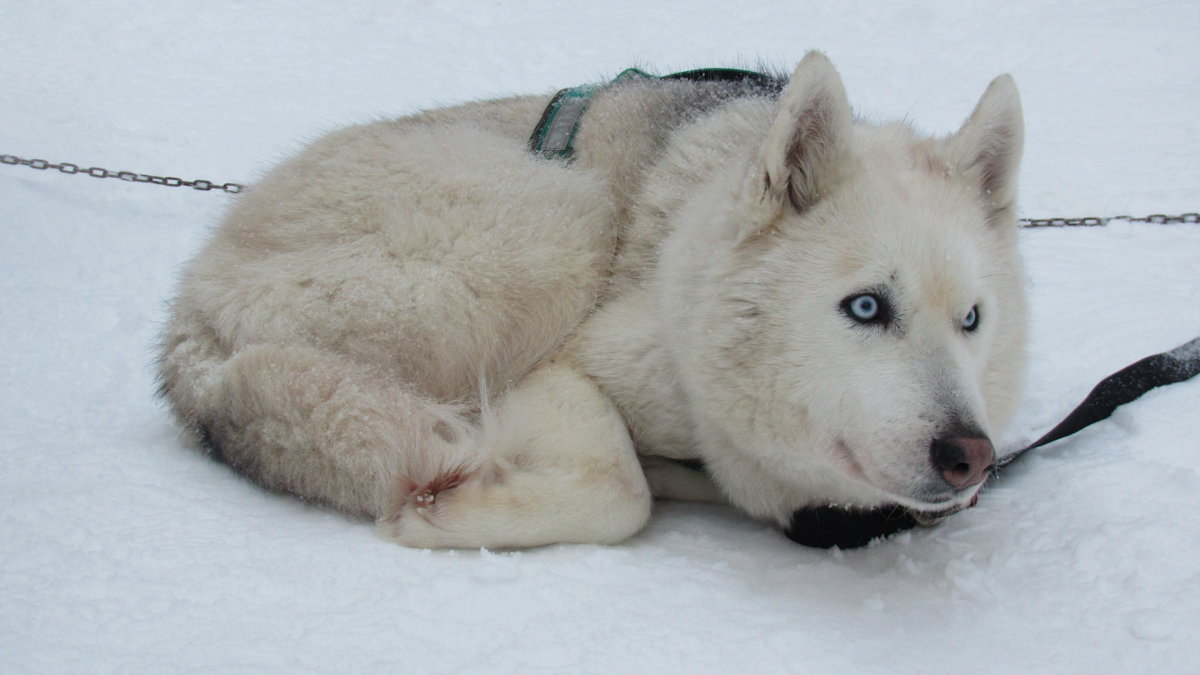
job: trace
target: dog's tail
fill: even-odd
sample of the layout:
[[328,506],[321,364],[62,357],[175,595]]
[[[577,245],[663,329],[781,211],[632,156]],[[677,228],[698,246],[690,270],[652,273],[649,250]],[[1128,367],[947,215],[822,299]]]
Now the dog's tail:
[[437,402],[407,390],[403,383],[325,350],[302,346],[252,345],[227,355],[203,320],[178,310],[165,331],[158,364],[161,393],[183,425],[195,432],[211,454],[266,487],[371,517],[385,517],[403,497],[402,491],[435,478],[450,469],[472,471],[477,463],[471,424],[459,406]]

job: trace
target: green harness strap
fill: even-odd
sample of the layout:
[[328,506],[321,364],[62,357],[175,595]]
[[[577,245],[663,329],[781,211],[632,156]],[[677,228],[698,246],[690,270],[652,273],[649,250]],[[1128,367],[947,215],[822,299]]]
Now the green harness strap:
[[544,111],[529,140],[529,147],[532,152],[548,159],[558,159],[570,162],[574,156],[574,139],[579,129],[581,120],[595,94],[601,87],[634,79],[656,79],[706,81],[739,81],[748,80],[765,85],[774,81],[771,76],[758,72],[726,68],[710,68],[684,71],[664,76],[655,76],[637,68],[629,68],[619,73],[610,83],[590,84],[560,90],[554,96]]

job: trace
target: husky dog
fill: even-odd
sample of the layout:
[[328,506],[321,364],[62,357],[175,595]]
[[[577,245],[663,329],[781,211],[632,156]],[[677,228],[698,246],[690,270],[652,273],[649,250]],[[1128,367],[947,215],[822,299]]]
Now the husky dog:
[[599,88],[581,122],[572,163],[536,157],[525,143],[550,98],[535,96],[483,102],[345,129],[325,137],[269,173],[242,198],[185,272],[161,341],[160,385],[175,414],[214,454],[264,486],[375,519],[389,538],[413,547],[519,547],[561,542],[618,542],[641,530],[650,515],[652,497],[727,501],[755,517],[786,523],[794,510],[815,504],[859,507],[898,504],[919,513],[938,513],[970,503],[995,460],[990,440],[1014,411],[1022,379],[1026,315],[1014,209],[1023,124],[1017,89],[1007,75],[993,81],[962,129],[945,138],[928,138],[902,123],[870,124],[853,119],[840,78],[823,54],[808,53],[790,77],[770,84],[633,78]]

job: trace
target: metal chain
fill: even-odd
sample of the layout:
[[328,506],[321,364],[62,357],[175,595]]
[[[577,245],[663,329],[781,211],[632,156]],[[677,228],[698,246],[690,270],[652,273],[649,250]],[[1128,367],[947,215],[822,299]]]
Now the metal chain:
[[26,159],[3,153],[0,157],[0,164],[15,165],[22,165],[39,170],[53,169],[65,174],[83,174],[98,178],[115,178],[130,182],[149,183],[171,187],[185,186],[202,191],[218,190],[233,194],[241,193],[247,186],[237,183],[228,183],[220,184],[203,179],[187,180],[176,177],[165,177],[127,171],[114,171],[98,167],[83,168],[73,163],[54,163],[41,159]]
[[1023,218],[1018,221],[1022,227],[1033,228],[1062,227],[1090,227],[1103,226],[1114,220],[1133,222],[1157,224],[1200,223],[1200,213],[1191,212],[1174,215],[1156,214],[1141,216],[1120,215],[1107,217],[1096,217],[1064,218],[1060,217],[1035,219]]
[[[66,174],[84,174],[98,178],[116,178],[131,182],[148,183],[173,187],[185,186],[202,191],[217,190],[235,194],[245,191],[246,185],[229,182],[221,184],[201,179],[187,181],[176,177],[163,177],[127,171],[113,171],[98,167],[83,168],[73,163],[53,163],[40,159],[27,159],[5,154],[0,156],[0,164],[22,165],[39,170],[53,169]],[[1114,220],[1155,224],[1200,223],[1200,213],[1190,212],[1175,215],[1155,214],[1144,216],[1121,215],[1106,217],[1089,216],[1085,217],[1022,218],[1018,221],[1023,228],[1072,227],[1094,227],[1103,226]]]

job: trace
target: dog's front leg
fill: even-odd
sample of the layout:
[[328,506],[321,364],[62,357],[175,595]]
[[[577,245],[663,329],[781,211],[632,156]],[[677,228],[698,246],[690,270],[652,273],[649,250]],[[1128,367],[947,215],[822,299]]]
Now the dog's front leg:
[[395,512],[379,520],[385,534],[403,545],[424,548],[498,548],[535,546],[559,542],[616,543],[641,530],[649,516],[651,495],[623,421],[612,403],[585,377],[566,364],[545,363],[502,398],[495,409],[484,413],[476,442],[481,461],[479,468],[449,471],[424,484],[404,486]]

